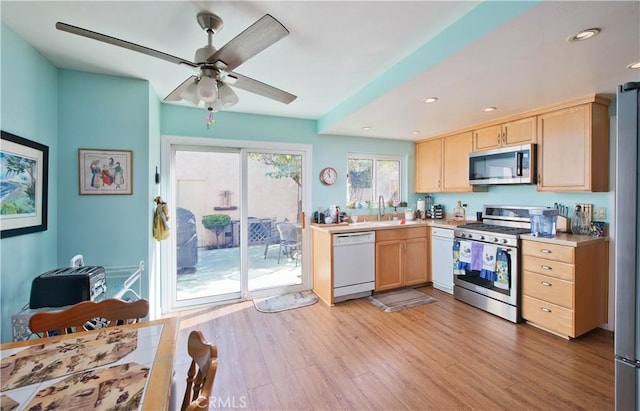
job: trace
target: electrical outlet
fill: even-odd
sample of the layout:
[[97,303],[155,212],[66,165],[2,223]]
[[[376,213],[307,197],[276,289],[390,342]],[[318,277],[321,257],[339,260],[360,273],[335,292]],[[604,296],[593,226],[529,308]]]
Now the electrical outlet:
[[606,219],[606,207],[594,207],[593,212],[593,218],[596,219]]

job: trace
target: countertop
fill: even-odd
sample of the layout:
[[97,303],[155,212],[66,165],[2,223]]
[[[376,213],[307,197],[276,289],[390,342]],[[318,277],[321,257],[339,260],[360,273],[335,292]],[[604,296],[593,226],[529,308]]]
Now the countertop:
[[528,240],[540,242],[545,243],[563,245],[575,247],[579,245],[584,245],[591,243],[602,241],[608,241],[608,237],[594,237],[583,235],[575,235],[567,233],[558,233],[552,238],[544,237],[540,237],[534,236],[530,234],[524,234],[520,236],[521,240]]
[[439,219],[426,219],[424,220],[418,220],[406,221],[405,224],[401,224],[401,220],[380,222],[376,221],[363,222],[335,225],[337,224],[310,224],[309,226],[314,230],[330,234],[339,233],[359,232],[377,230],[400,229],[404,228],[425,227],[436,227],[452,229],[460,225],[476,222],[474,220],[458,221]]

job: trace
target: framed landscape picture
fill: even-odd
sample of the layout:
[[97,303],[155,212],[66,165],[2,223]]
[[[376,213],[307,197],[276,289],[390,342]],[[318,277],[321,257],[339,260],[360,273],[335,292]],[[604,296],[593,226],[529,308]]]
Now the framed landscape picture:
[[47,230],[48,173],[48,158],[49,150],[48,146],[15,135],[1,130],[0,149],[0,185],[1,189],[0,206],[0,238],[3,238]]
[[79,195],[88,195],[125,194],[131,195],[133,191],[132,151],[127,150],[78,149],[79,163]]

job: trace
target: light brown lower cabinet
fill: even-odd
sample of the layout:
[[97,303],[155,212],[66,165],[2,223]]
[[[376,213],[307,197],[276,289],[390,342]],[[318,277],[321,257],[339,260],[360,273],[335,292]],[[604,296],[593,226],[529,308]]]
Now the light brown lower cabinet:
[[574,338],[591,330],[607,322],[608,270],[608,241],[604,239],[590,239],[588,237],[571,245],[558,244],[533,240],[522,240],[522,317],[530,323],[565,338]]
[[428,250],[429,246],[426,227],[415,227],[413,228],[402,228],[390,230],[377,230],[376,235],[376,264],[375,291],[384,291],[402,287],[423,284],[430,281],[429,262]]

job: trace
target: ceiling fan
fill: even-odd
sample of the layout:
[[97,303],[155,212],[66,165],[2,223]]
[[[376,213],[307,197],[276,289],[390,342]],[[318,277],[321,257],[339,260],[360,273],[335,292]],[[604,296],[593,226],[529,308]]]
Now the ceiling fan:
[[240,100],[230,86],[235,87],[287,104],[297,99],[295,95],[232,71],[244,62],[288,35],[289,31],[277,20],[268,13],[235,37],[221,48],[217,50],[213,45],[213,35],[223,28],[223,20],[218,16],[209,12],[201,12],[196,16],[200,27],[208,34],[208,44],[196,51],[193,62],[137,44],[61,22],[56,23],[57,29],[142,53],[174,63],[186,65],[199,70],[198,74],[189,77],[164,98],[164,101],[177,101],[184,100],[197,106],[202,100],[209,111],[216,111],[233,106]]

